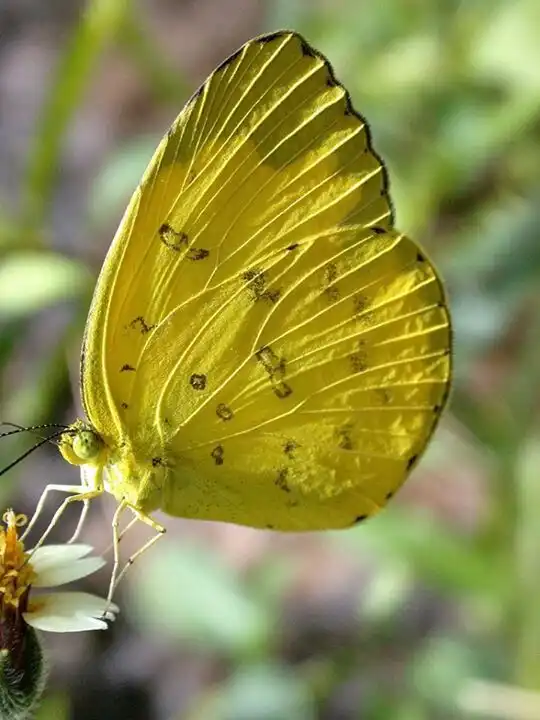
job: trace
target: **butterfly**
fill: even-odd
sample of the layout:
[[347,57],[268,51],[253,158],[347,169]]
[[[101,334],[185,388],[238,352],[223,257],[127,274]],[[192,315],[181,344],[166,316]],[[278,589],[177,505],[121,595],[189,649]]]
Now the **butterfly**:
[[71,494],[58,510],[47,532],[71,501],[88,501],[107,491],[119,501],[113,522],[117,564],[120,514],[127,509],[158,532],[140,551],[152,544],[165,530],[151,515],[157,508],[172,516],[228,522],[281,531],[307,531],[353,527],[382,508],[401,485],[425,449],[446,404],[451,380],[451,323],[441,279],[423,250],[394,227],[385,166],[373,149],[367,122],[352,107],[350,96],[336,78],[329,62],[296,32],[280,31],[252,39],[222,63],[193,95],[159,145],[126,210],[99,276],[86,326],[81,359],[82,402],[86,416],[66,429],[59,446],[65,460],[81,467],[81,485],[47,487],[36,511],[41,511],[48,491],[61,489]]

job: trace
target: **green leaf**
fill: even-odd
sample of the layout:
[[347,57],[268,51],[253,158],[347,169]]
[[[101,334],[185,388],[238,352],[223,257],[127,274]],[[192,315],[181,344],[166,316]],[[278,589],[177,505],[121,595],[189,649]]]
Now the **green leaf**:
[[0,321],[13,320],[36,312],[47,306],[61,301],[80,297],[87,292],[89,284],[93,282],[91,275],[80,263],[58,254],[31,251],[8,255],[1,260],[0,267]]

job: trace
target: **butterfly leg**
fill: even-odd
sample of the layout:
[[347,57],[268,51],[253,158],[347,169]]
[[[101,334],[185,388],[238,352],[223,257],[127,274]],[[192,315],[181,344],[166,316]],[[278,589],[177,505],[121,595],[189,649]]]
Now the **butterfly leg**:
[[64,500],[53,516],[51,521],[39,540],[32,549],[29,556],[31,558],[34,552],[43,545],[46,539],[62,515],[70,504],[74,502],[86,502],[102,495],[103,491],[102,489],[97,489],[72,495]]
[[120,559],[119,546],[121,535],[119,529],[120,517],[128,505],[126,501],[122,500],[118,505],[113,516],[112,522],[113,542],[113,564],[107,597],[107,610],[112,601],[112,597],[116,584],[116,580]]
[[[155,542],[163,536],[166,531],[165,527],[156,521],[150,516],[142,513],[126,502],[122,501],[115,512],[113,519],[113,539],[114,561],[107,599],[107,604],[111,604],[113,594],[119,583],[136,559],[149,549]],[[120,561],[119,554],[119,543],[122,536],[132,524],[132,520],[121,534],[119,531],[119,522],[120,516],[127,507],[134,513],[134,520],[138,520],[148,525],[154,530],[156,534],[143,544],[141,548],[129,558],[119,574],[118,571]]]
[[[117,540],[118,544],[120,543],[123,538],[127,533],[138,521],[138,517],[133,517],[129,522],[123,529],[123,530],[119,532]],[[108,553],[112,550],[114,546],[114,542],[111,542],[103,552],[102,555],[106,555]]]
[[74,543],[78,538],[84,525],[89,508],[90,503],[89,500],[83,500],[83,507],[75,530],[71,537],[68,541],[68,545]]
[[42,513],[49,493],[55,491],[76,495],[78,495],[87,489],[85,486],[81,485],[49,484],[45,488],[39,500],[31,519],[21,537],[23,542],[31,531],[39,517]]

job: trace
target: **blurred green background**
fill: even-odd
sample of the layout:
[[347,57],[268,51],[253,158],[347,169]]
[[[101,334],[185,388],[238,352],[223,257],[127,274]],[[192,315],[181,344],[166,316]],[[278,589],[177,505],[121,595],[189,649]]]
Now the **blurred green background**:
[[[288,537],[231,526],[166,519],[168,536],[136,564],[117,593],[122,614],[110,632],[45,636],[52,671],[38,720],[148,719],[195,720],[351,720],[540,719],[540,440],[538,415],[540,374],[540,3],[536,0],[146,0],[119,0],[2,0],[0,10],[0,419],[26,424],[72,421],[78,414],[78,356],[84,322],[96,275],[128,198],[159,139],[193,90],[221,60],[252,36],[281,27],[295,28],[327,55],[372,128],[376,147],[389,165],[398,226],[426,246],[447,282],[456,330],[455,384],[451,405],[423,462],[385,513],[355,531]],[[0,479],[0,505],[30,514],[46,482],[74,482],[78,474],[51,448],[43,448]],[[84,538],[101,550],[109,544],[112,500],[93,506]],[[0,467],[6,465],[33,442],[28,436],[0,442]],[[121,544],[127,557],[147,535],[138,527]],[[86,583],[86,590],[105,594],[109,575],[104,571]],[[67,539],[78,515],[68,512],[54,538]]]

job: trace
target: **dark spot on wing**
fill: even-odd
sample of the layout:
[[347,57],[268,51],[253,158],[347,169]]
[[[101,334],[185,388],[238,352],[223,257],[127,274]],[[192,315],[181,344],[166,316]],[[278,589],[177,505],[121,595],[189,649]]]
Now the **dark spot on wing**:
[[407,464],[407,470],[410,470],[417,460],[419,455],[415,454],[408,459]]
[[290,492],[290,489],[288,485],[286,480],[288,472],[287,467],[279,470],[276,478],[273,483],[281,490],[285,492]]
[[206,375],[202,374],[192,374],[189,381],[193,389],[198,390],[203,390],[206,388],[206,384],[207,380]]
[[260,362],[268,374],[271,382],[274,393],[281,399],[288,397],[292,392],[291,388],[284,380],[286,373],[286,359],[283,357],[278,357],[270,346],[264,346],[254,354],[256,359]]
[[356,525],[362,522],[368,518],[368,515],[364,514],[362,515],[360,515],[355,518],[352,524],[355,525]]
[[199,248],[190,248],[185,256],[190,260],[195,261],[201,260],[209,256],[209,251],[205,249]]
[[273,386],[273,390],[275,394],[278,398],[283,399],[287,397],[293,393],[292,388],[284,382],[279,383]]
[[418,252],[417,251],[416,260],[418,263],[422,263],[426,261],[426,259],[423,255],[422,253]]
[[256,359],[260,362],[271,377],[277,376],[282,377],[285,372],[285,358],[279,358],[270,346],[262,346],[255,354]]
[[128,364],[125,364],[121,367],[120,372],[132,371],[135,371],[135,367],[132,366]]
[[148,325],[143,316],[139,316],[130,322],[128,327],[132,329],[139,329],[142,335],[149,333],[153,328],[154,330],[155,325]]
[[122,402],[120,406],[121,408],[125,410],[128,409],[129,406],[128,405],[126,402]]
[[283,447],[284,452],[290,459],[294,459],[295,455],[294,456],[294,451],[300,446],[293,440],[288,439]]
[[299,247],[299,243],[294,243],[286,247],[286,250],[291,251],[292,251],[298,248]]
[[279,298],[282,292],[278,289],[268,289],[268,277],[267,272],[259,268],[251,268],[244,272],[241,277],[246,284],[246,288],[252,301],[256,302],[261,300],[265,300],[275,304]]
[[371,229],[374,233],[379,235],[381,234],[385,234],[386,232],[386,230],[385,229],[381,227],[375,226],[376,227],[371,227]]
[[225,403],[219,403],[216,409],[216,413],[219,418],[225,421],[227,421],[233,418],[233,413],[231,409]]
[[161,240],[167,248],[177,252],[187,247],[188,243],[188,237],[186,233],[182,231],[175,231],[170,224],[164,223],[160,227],[158,232]]
[[433,412],[439,414],[442,410],[442,405],[438,404],[433,407]]
[[389,491],[386,495],[385,497],[386,501],[389,501],[394,495],[395,494],[394,491]]
[[353,310],[354,314],[360,314],[364,312],[368,305],[368,300],[365,295],[359,293],[354,295],[352,299],[353,301]]
[[248,288],[253,300],[257,300],[261,298],[266,288],[266,276],[264,272],[257,268],[252,268],[242,273],[242,279],[248,286]]
[[336,265],[333,263],[328,263],[323,270],[323,288],[325,293],[332,302],[338,301],[340,294],[338,287],[335,284],[338,274]]
[[338,274],[336,263],[330,262],[325,265],[323,269],[323,273],[324,283],[327,284],[334,282],[337,278]]
[[331,283],[335,281],[337,277],[337,266],[333,263],[328,263],[324,269],[324,283]]
[[153,457],[151,462],[153,467],[161,466],[164,464],[162,458],[160,457]]
[[270,524],[266,524],[265,527],[267,529],[272,530],[274,529],[274,525]]
[[367,353],[363,350],[350,354],[349,358],[352,370],[355,373],[363,372],[368,368],[367,357]]
[[224,461],[223,458],[224,452],[223,447],[222,445],[218,445],[210,452],[211,456],[214,460],[216,465],[222,465]]
[[352,425],[348,424],[336,429],[336,434],[339,448],[346,450],[353,450],[353,443],[351,435]]
[[263,296],[263,299],[268,300],[273,304],[277,302],[281,295],[281,290],[277,289],[270,289],[265,292]]

